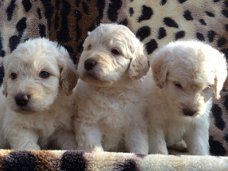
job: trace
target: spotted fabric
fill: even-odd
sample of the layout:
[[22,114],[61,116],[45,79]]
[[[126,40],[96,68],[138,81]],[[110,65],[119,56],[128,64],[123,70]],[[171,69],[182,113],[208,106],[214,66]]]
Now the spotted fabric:
[[[88,32],[92,30],[100,23],[107,23],[114,22],[123,24],[129,27],[144,44],[149,58],[153,58],[153,51],[171,41],[182,39],[197,39],[203,41],[224,52],[228,59],[228,0],[159,0],[155,1],[149,0],[140,1],[136,0],[46,0],[23,0],[19,1],[13,0],[0,0],[0,56],[3,57],[14,50],[20,42],[22,42],[29,38],[38,37],[48,37],[52,40],[57,41],[65,46],[69,52],[74,63],[77,64],[82,48],[82,44]],[[228,82],[227,80],[222,93],[222,98],[219,100],[215,100],[211,111],[210,141],[209,139],[211,155],[222,156],[228,155]],[[5,71],[0,66],[0,83],[2,83],[2,79]],[[128,167],[135,164],[131,163]]]
[[152,171],[175,170],[183,171],[192,169],[197,170],[203,171],[214,170],[226,171],[228,168],[228,158],[224,157],[215,157],[211,156],[205,157],[195,156],[191,156],[183,155],[185,156],[161,155],[149,155],[143,156],[134,154],[120,153],[110,153],[106,152],[92,153],[87,153],[80,151],[20,151],[0,150],[0,170],[3,171],[70,171],[108,171],[144,171],[148,170]]

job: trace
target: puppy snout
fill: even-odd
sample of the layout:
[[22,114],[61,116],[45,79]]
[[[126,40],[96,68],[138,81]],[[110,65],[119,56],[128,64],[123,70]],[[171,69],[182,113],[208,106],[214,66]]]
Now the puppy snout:
[[22,107],[27,105],[29,101],[30,97],[30,95],[21,93],[17,94],[15,97],[15,101],[17,105]]
[[97,61],[96,60],[91,58],[92,59],[87,59],[84,64],[84,68],[87,70],[91,70],[97,65]]
[[184,108],[183,111],[184,115],[187,116],[194,116],[197,112],[197,110],[186,108]]

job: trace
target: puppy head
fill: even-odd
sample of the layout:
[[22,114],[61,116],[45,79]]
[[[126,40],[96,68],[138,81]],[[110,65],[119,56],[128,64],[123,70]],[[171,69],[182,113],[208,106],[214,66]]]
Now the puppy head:
[[209,110],[207,104],[211,103],[211,99],[214,93],[215,97],[218,98],[224,83],[227,76],[227,70],[226,61],[223,54],[217,50],[208,45],[201,42],[191,40],[193,41],[179,41],[173,42],[157,50],[154,54],[151,64],[154,79],[156,84],[161,90],[167,98],[168,101],[173,108],[180,113],[189,116],[196,116],[194,115],[205,113],[206,110]]
[[32,39],[18,45],[18,47],[9,55],[5,57],[4,62],[5,75],[3,83],[3,91],[11,108],[16,111],[22,113],[30,113],[42,111],[48,108],[53,104],[57,97],[62,92],[69,95],[76,84],[77,78],[74,68],[74,66],[70,59],[67,51],[63,47],[59,46],[55,43],[43,38],[35,38],[37,39]]
[[84,49],[81,55],[78,66],[78,70],[80,78],[90,83],[94,84],[98,86],[108,86],[112,85],[117,82],[119,83],[128,79],[138,79],[142,77],[149,69],[147,56],[144,53],[144,49],[142,44],[130,30],[126,26],[115,24],[102,24],[93,31],[89,33],[83,45]]

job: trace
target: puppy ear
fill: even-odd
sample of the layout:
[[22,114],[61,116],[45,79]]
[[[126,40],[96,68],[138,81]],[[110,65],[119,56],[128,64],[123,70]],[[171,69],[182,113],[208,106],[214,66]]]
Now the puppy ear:
[[152,60],[151,63],[151,67],[153,75],[153,77],[157,86],[160,88],[163,88],[167,79],[168,71],[168,61],[166,56],[165,55],[161,56],[157,53],[156,54]]
[[[5,73],[5,75],[3,79],[2,88],[3,86],[2,93],[7,97],[8,94],[7,89],[7,79],[9,79],[5,77],[7,77]],[[6,68],[7,62],[6,64],[7,59],[6,61],[7,57],[3,57],[5,58],[1,58],[0,61],[0,66],[4,68]]]
[[222,89],[225,82],[227,78],[227,64],[225,59],[223,55],[223,58],[221,60],[217,59],[216,68],[216,74],[214,80],[214,90],[215,98],[218,99],[220,98],[220,92]]
[[72,93],[72,91],[76,85],[77,84],[78,76],[75,70],[70,67],[68,66],[70,65],[65,65],[62,69],[60,79],[60,85],[62,89],[63,89],[66,94],[67,95],[73,94]]
[[137,48],[133,54],[134,54],[130,64],[128,72],[129,72],[129,75],[131,79],[138,79],[145,75],[148,71],[150,66],[149,63],[148,57],[147,56],[144,52],[144,48],[142,44],[140,44],[138,48],[138,50]]
[[2,92],[5,96],[6,98],[8,94],[7,89],[7,81],[5,77],[3,80],[3,85],[2,83],[3,88]]
[[62,50],[60,57],[59,56],[58,61],[60,68],[60,86],[64,92],[68,95],[72,94],[72,90],[73,90],[77,83],[78,77],[75,67],[69,56],[68,52],[62,47],[61,48],[61,52]]

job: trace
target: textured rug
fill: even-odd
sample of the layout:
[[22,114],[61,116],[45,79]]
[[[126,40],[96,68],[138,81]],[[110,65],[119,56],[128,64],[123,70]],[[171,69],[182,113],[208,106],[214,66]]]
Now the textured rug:
[[58,170],[67,171],[175,171],[194,171],[192,170],[201,171],[228,171],[228,157],[215,157],[211,156],[205,157],[195,156],[191,156],[155,155],[142,156],[133,154],[125,153],[109,153],[105,152],[95,153],[86,153],[78,151],[32,151],[28,152],[24,151],[19,151],[18,152],[1,150],[0,155],[0,170],[15,171],[60,171]]
[[[41,36],[45,36],[62,44],[66,47],[71,55],[73,61],[77,64],[82,48],[82,44],[86,36],[88,31],[92,30],[100,23],[115,22],[127,25],[145,45],[149,58],[153,58],[153,51],[159,47],[171,41],[182,39],[198,39],[206,42],[224,52],[228,58],[228,0],[159,0],[155,1],[149,0],[140,1],[136,0],[31,0],[0,0],[0,56],[3,57],[12,51],[21,42],[29,38]],[[87,153],[72,151],[47,151],[25,152],[15,152],[0,150],[0,170],[228,170],[227,161],[226,157],[170,156],[155,155],[141,156],[132,154],[116,153]],[[210,150],[212,155],[221,156],[228,156],[228,82],[227,82],[222,93],[222,98],[214,102],[211,116],[210,139]],[[0,67],[0,83],[4,74],[3,69]]]

